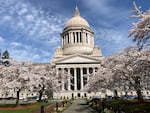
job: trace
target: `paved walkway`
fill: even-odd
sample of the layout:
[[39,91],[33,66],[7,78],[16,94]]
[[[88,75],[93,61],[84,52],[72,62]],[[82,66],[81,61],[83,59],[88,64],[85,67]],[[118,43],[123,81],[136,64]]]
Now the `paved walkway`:
[[76,100],[75,100],[73,104],[67,109],[62,113],[99,113],[97,112],[91,108],[90,109],[89,105],[86,104],[86,101],[82,100],[78,100],[80,99]]

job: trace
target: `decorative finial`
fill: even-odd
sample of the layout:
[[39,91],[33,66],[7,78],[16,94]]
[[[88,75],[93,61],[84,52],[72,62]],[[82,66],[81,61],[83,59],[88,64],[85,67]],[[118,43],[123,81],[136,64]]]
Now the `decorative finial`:
[[80,16],[80,13],[78,7],[77,6],[75,7],[74,16]]

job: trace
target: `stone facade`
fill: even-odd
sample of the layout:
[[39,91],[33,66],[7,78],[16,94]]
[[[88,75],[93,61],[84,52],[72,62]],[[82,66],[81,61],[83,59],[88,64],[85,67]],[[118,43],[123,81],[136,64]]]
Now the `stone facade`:
[[53,59],[52,57],[51,64],[52,64],[56,66],[56,76],[58,76],[59,71],[67,71],[70,76],[68,78],[67,83],[64,83],[64,81],[62,81],[61,91],[57,92],[54,93],[54,98],[63,98],[82,97],[89,97],[95,94],[86,92],[84,88],[87,83],[88,79],[89,81],[89,77],[88,75],[92,73],[94,74],[100,67],[100,63],[103,58],[101,52],[100,48],[98,46],[94,45],[94,33],[90,27],[90,26],[86,20],[80,16],[80,14],[78,8],[76,7],[74,12],[74,16],[66,22],[65,28],[64,28],[62,33],[61,34],[61,47],[58,47],[55,52]]

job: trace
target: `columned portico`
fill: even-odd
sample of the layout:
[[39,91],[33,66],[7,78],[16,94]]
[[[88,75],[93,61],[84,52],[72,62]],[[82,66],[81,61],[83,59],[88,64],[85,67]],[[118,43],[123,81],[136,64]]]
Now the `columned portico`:
[[[84,89],[84,87],[87,83],[87,82],[89,79],[90,72],[89,72],[91,68],[93,70],[92,73],[94,73],[94,70],[94,69],[99,67],[101,65],[99,64],[67,64],[63,63],[65,64],[60,64],[56,66],[57,69],[57,73],[59,73],[58,71],[61,70],[61,72],[65,72],[63,71],[67,70],[69,77],[68,75],[67,82],[67,90],[65,90],[64,80],[63,82],[62,80],[62,85],[61,89],[62,91],[67,93],[69,98],[70,96],[71,98],[72,94],[77,97],[80,92],[80,96],[84,97],[85,96],[87,95]],[[73,82],[71,82],[72,80],[73,78]],[[73,88],[70,87],[73,86]]]

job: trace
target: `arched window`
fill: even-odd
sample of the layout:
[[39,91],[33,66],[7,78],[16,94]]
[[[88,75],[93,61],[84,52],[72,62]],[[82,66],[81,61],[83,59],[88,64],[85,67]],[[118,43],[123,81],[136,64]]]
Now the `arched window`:
[[93,73],[93,69],[91,68],[89,68],[89,73],[92,74]]

